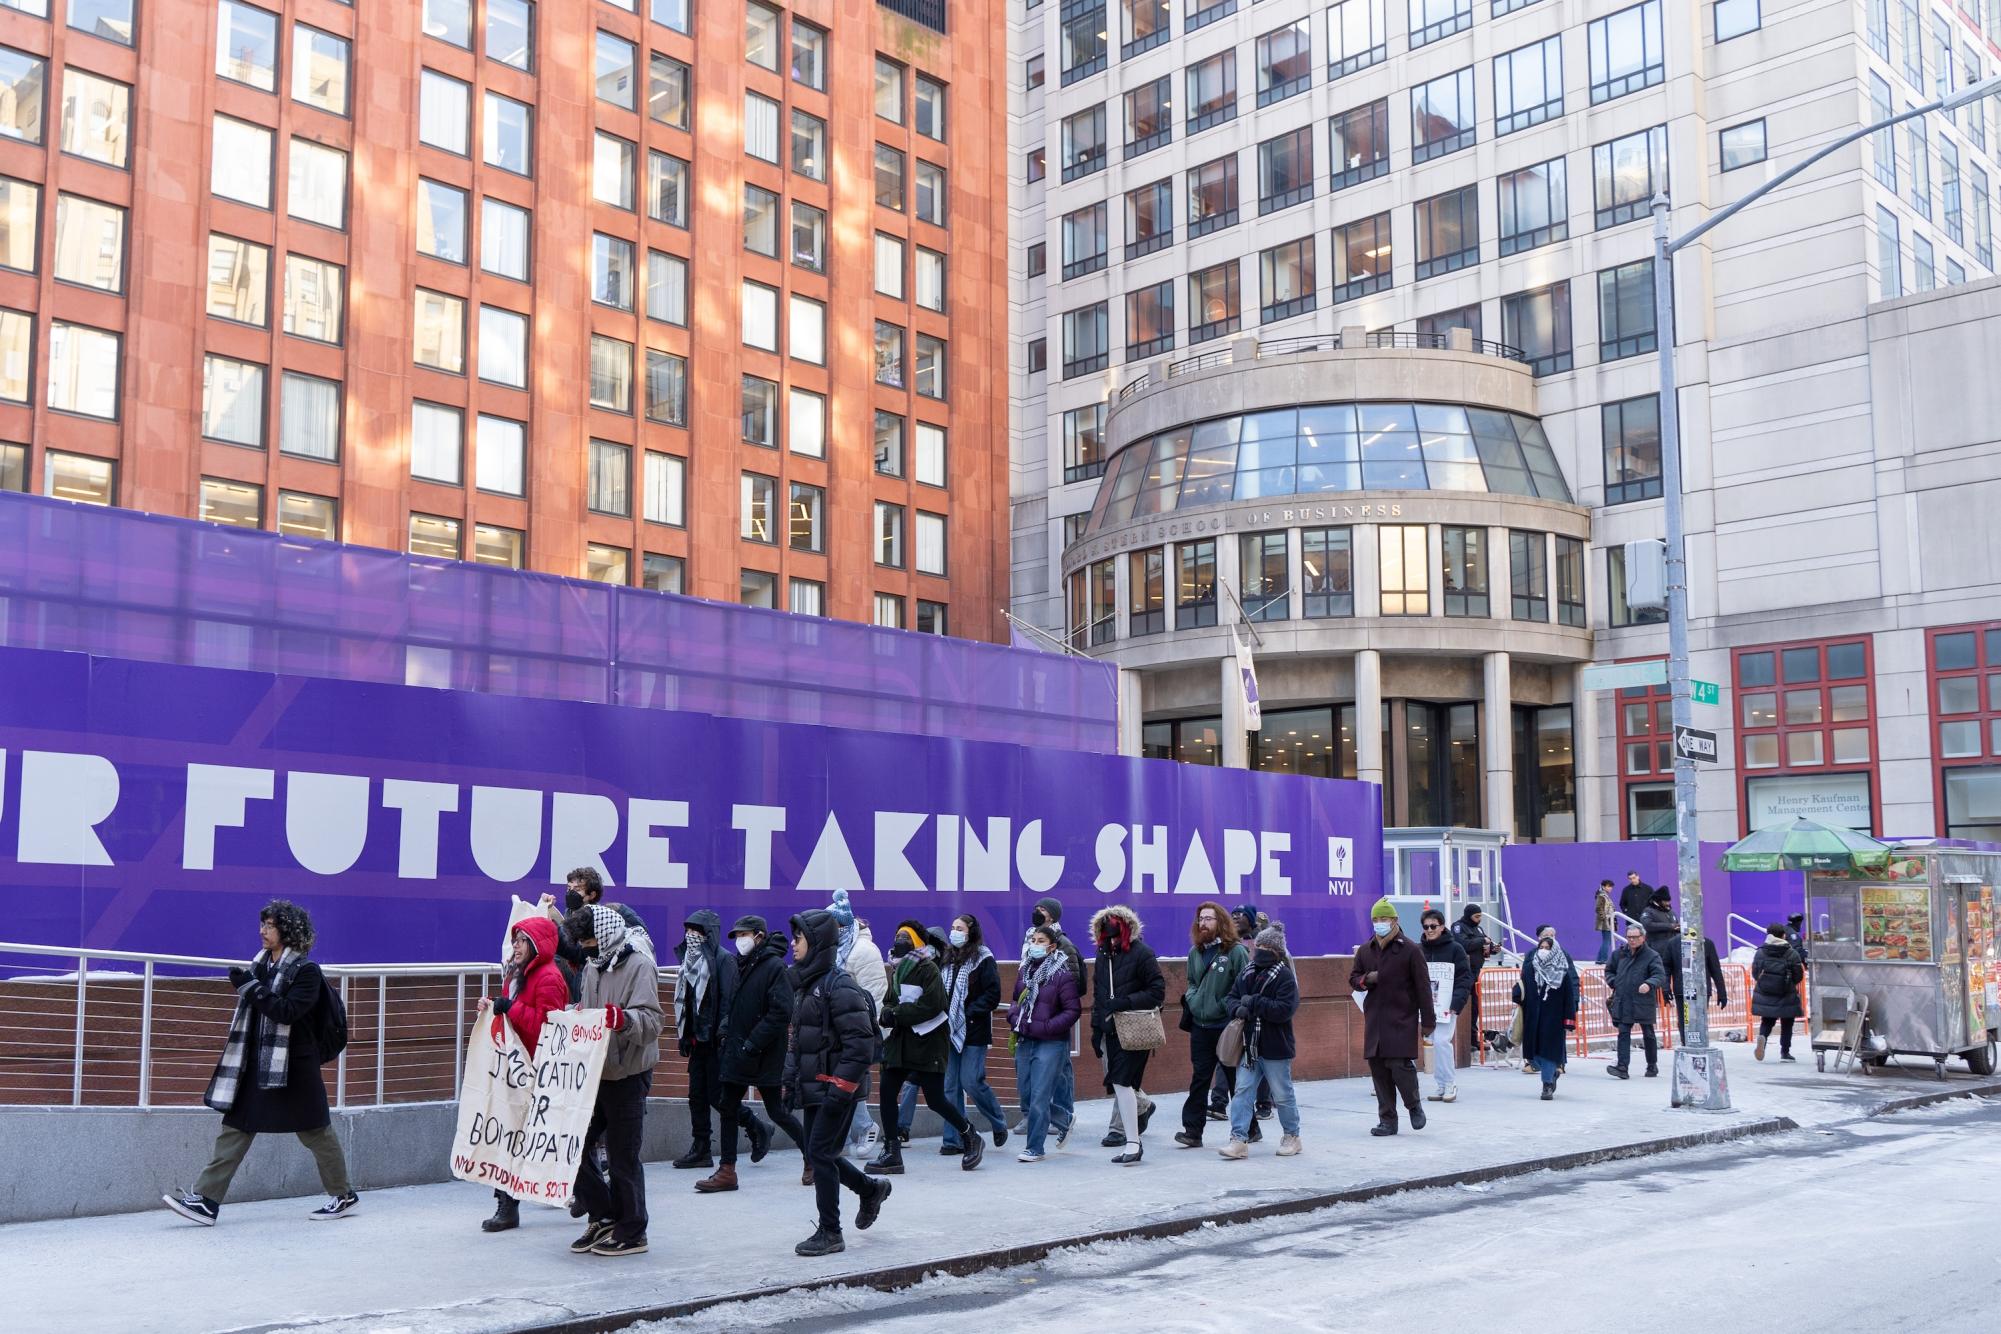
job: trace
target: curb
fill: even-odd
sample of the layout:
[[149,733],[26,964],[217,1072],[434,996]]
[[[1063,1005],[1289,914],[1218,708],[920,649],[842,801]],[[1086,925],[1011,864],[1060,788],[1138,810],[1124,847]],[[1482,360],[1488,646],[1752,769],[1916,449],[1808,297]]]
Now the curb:
[[[514,1327],[512,1334],[610,1334],[643,1322],[679,1318],[717,1307],[786,1294],[859,1287],[890,1291],[908,1287],[933,1274],[959,1275],[1038,1262],[1056,1251],[1107,1241],[1159,1239],[1187,1234],[1211,1224],[1226,1226],[1315,1211],[1337,1205],[1366,1202],[1409,1192],[1511,1179],[1545,1171],[1562,1171],[1797,1130],[1801,1127],[1790,1117],[1778,1116],[1718,1129],[1488,1166],[1466,1171],[1354,1187],[1128,1227],[1107,1229],[1037,1242],[750,1289],[665,1304]],[[1940,1091],[1887,1104],[1868,1116],[2001,1089],[1999,1083],[1990,1089]]]

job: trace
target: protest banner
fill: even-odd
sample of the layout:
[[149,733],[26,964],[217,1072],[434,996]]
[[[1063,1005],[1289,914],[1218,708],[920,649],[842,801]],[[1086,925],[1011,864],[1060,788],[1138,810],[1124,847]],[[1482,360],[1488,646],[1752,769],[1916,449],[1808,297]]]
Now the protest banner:
[[547,1016],[533,1057],[511,1025],[483,1010],[469,1036],[451,1155],[452,1176],[501,1189],[516,1199],[561,1207],[568,1204],[583,1155],[583,1145],[598,1088],[609,1034],[603,1009],[554,1011]]

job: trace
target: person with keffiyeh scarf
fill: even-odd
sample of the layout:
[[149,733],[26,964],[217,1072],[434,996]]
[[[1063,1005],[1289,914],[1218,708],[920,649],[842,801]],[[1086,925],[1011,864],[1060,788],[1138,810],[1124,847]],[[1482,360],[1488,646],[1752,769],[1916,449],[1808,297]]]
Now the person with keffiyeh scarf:
[[[888,1000],[881,1006],[879,1018],[885,1035],[879,1114],[886,1129],[896,1124],[898,1098],[905,1082],[916,1082],[927,1105],[958,1133],[963,1147],[961,1168],[974,1171],[983,1159],[984,1143],[962,1112],[950,1105],[944,1097],[943,1076],[950,1044],[946,992],[922,923],[909,919],[897,927],[892,948]],[[904,1172],[900,1144],[893,1133],[885,1133],[880,1154],[864,1168],[870,1175],[895,1175]]]
[[[590,905],[594,935],[578,941],[592,954],[582,973],[578,1010],[604,1009],[609,1035],[596,1099],[584,1141],[575,1188],[589,1220],[585,1230],[569,1247],[573,1254],[626,1257],[647,1251],[647,1214],[641,1152],[645,1113],[663,1020],[654,960],[631,943],[624,918],[612,906]],[[606,1147],[610,1181],[600,1177],[591,1160],[600,1142]]]
[[260,950],[248,966],[231,968],[228,979],[239,997],[225,1046],[203,1100],[224,1116],[212,1158],[192,1187],[162,1196],[166,1206],[190,1221],[213,1227],[232,1179],[258,1133],[293,1133],[312,1153],[329,1200],[309,1216],[319,1221],[346,1217],[357,1208],[339,1141],[332,1128],[315,1021],[328,1003],[322,970],[307,957],[315,938],[311,920],[304,910],[285,900],[273,900],[260,911]]
[[[968,1097],[991,1127],[996,1148],[1006,1144],[1006,1121],[997,1097],[985,1077],[994,1012],[1000,1002],[1000,982],[997,961],[984,944],[980,920],[970,912],[955,917],[949,925],[942,978],[948,995],[947,1011],[951,1042],[944,1078],[944,1097],[955,1108],[962,1110]],[[959,1153],[963,1149],[956,1131],[948,1125],[943,1133],[942,1153]]]
[[1054,1114],[1059,1072],[1070,1065],[1069,1036],[1083,1012],[1076,978],[1055,928],[1046,925],[1033,928],[1025,941],[1009,1018],[1015,1033],[1019,1096],[1023,1110],[1025,1145],[1018,1160],[1025,1163],[1041,1162],[1045,1156],[1045,1141]]
[[684,923],[684,940],[677,950],[680,967],[675,996],[675,1017],[678,1051],[688,1061],[688,1098],[692,1135],[690,1148],[671,1164],[678,1169],[705,1169],[714,1166],[711,1148],[712,1112],[722,1106],[721,1054],[737,979],[735,963],[722,955],[720,918],[713,910],[702,909],[689,914]]
[[1552,1100],[1557,1080],[1564,1071],[1568,1036],[1575,1030],[1581,987],[1576,967],[1557,941],[1554,927],[1546,924],[1537,927],[1537,947],[1524,961],[1512,997],[1523,1008],[1523,1053],[1525,1065],[1531,1064],[1542,1074],[1542,1100]]

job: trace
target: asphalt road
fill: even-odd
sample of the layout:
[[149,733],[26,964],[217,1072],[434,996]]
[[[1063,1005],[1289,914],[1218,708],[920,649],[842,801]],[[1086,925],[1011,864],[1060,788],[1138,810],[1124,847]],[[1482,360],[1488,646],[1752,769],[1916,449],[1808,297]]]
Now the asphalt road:
[[1953,1334],[2001,1327],[2001,1103],[1963,1101],[1882,1118],[1481,1187],[1429,1191],[1243,1227],[1206,1229],[1172,1240],[1092,1245],[1028,1266],[964,1278],[940,1277],[895,1294],[842,1290],[783,1296],[642,1327],[654,1333],[755,1328],[787,1331],[1128,1330],[1151,1334],[1252,1329],[1537,1331],[1541,1334],[1719,1330]]

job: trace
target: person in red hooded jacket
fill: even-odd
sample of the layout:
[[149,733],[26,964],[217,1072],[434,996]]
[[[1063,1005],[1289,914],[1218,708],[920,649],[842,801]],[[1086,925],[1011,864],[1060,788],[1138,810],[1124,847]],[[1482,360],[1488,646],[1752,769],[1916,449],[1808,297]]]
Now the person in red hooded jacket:
[[[532,1059],[547,1015],[571,1005],[569,986],[558,966],[558,933],[555,923],[543,915],[518,921],[510,934],[511,952],[500,993],[488,1002],[494,1014],[514,1028]],[[519,1201],[496,1188],[497,1211],[480,1225],[485,1232],[499,1232],[519,1227]]]

